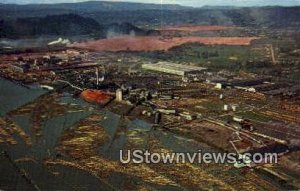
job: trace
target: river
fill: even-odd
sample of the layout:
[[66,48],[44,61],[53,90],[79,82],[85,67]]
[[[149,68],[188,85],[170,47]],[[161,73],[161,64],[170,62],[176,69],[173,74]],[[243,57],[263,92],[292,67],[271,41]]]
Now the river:
[[[0,177],[0,189],[13,190],[18,190],[21,188],[31,190],[37,188],[41,190],[111,190],[108,185],[87,172],[73,168],[61,166],[55,166],[55,171],[59,173],[59,176],[55,176],[43,165],[42,161],[50,157],[55,157],[56,154],[54,148],[65,130],[80,120],[85,118],[94,112],[86,109],[81,111],[68,113],[64,115],[50,118],[43,123],[42,132],[42,137],[35,142],[31,147],[25,144],[9,145],[1,144],[0,149],[8,154],[1,154],[0,171],[6,171],[9,177]],[[212,150],[209,146],[192,141],[175,135],[171,133],[152,129],[150,124],[137,119],[135,120],[126,122],[126,128],[129,130],[145,131],[148,135],[156,138],[167,148],[174,151],[197,152],[199,149],[208,151]],[[0,108],[1,116],[5,116],[5,114],[25,104],[48,92],[42,89],[30,89],[5,79],[0,78]],[[122,124],[124,127],[124,119],[112,112],[104,109],[98,111],[105,117],[101,122],[101,126],[105,129],[106,133],[111,137],[110,140],[99,148],[99,154],[110,160],[119,160],[119,154],[121,149],[123,149],[128,137],[127,138],[126,134],[114,137],[118,129]],[[14,116],[12,120],[17,124],[30,136],[34,136],[30,129],[29,115]],[[63,103],[67,103],[78,104],[84,107],[90,105],[80,99],[75,99],[70,95],[67,94],[59,100]],[[112,178],[110,183],[118,188],[122,187],[124,176],[116,174]],[[36,160],[27,162],[17,163],[13,162],[14,160],[26,157],[27,156],[33,157]],[[20,175],[20,169],[23,169],[30,181]],[[19,137],[14,137],[18,142],[22,142]]]

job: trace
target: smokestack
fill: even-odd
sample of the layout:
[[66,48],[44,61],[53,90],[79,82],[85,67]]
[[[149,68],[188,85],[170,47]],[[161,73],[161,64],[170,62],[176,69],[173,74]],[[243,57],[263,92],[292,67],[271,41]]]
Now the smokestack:
[[97,66],[96,68],[96,75],[97,87],[99,84],[99,72]]

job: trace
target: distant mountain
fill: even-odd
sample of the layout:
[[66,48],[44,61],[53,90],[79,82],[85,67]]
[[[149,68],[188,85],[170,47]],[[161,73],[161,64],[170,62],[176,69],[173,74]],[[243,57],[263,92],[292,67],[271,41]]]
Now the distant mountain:
[[15,11],[22,10],[70,10],[80,12],[86,12],[107,11],[123,11],[146,10],[178,10],[187,9],[191,7],[186,7],[175,4],[162,4],[164,5],[156,4],[138,3],[122,2],[118,2],[96,1],[88,1],[86,2],[70,3],[48,4],[28,4],[24,5],[10,4],[0,4],[0,7],[2,10],[7,9],[14,9]]
[[158,10],[130,11],[114,12],[101,12],[85,13],[84,16],[96,19],[99,23],[116,22],[128,22],[140,26],[147,25],[159,27],[161,25],[188,25],[186,24],[195,25],[229,25],[255,27],[275,27],[300,26],[300,6],[296,7],[248,7],[244,8],[238,7],[215,7],[181,10],[173,11],[175,10],[166,10],[162,12]]
[[[288,7],[273,6],[263,7],[242,7],[220,6],[215,7],[209,6],[198,8],[193,8],[176,5],[163,5],[151,4],[135,3],[114,2],[92,1],[88,2],[55,4],[34,4],[24,5],[0,4],[0,33],[12,36],[15,33],[22,34],[26,34],[26,31],[31,34],[40,34],[45,32],[40,26],[27,27],[25,23],[32,22],[36,25],[40,25],[40,23],[48,23],[41,18],[50,17],[53,21],[52,25],[54,25],[56,22],[63,26],[68,26],[64,22],[62,17],[52,17],[55,15],[69,15],[75,14],[85,18],[79,18],[77,23],[70,18],[67,22],[79,28],[81,30],[69,32],[71,34],[84,34],[88,33],[103,37],[115,36],[120,34],[137,35],[148,33],[155,34],[157,31],[145,31],[134,28],[133,26],[147,26],[158,27],[161,25],[184,25],[188,24],[195,25],[229,25],[255,27],[296,27],[300,27],[300,6]],[[88,23],[87,30],[80,27],[85,26],[85,22]],[[55,33],[49,29],[46,33]],[[99,24],[102,27],[100,31],[97,27]],[[24,18],[26,18],[24,22],[19,22]],[[22,32],[22,27],[27,30]],[[65,29],[59,29],[60,33]],[[42,19],[37,21],[37,17]],[[69,33],[65,30],[63,33]],[[31,21],[28,17],[32,17]],[[128,25],[129,22],[132,26]]]
[[[190,5],[195,7],[199,7],[207,5],[208,6],[228,6],[243,7],[264,6],[293,6],[300,5],[300,1],[298,0],[197,0],[199,1],[193,0],[184,0],[182,1],[178,1],[176,2],[180,2],[181,5]],[[87,1],[85,0],[42,0],[44,1],[38,1],[38,5],[39,4],[53,4],[71,2],[76,3],[74,2],[78,2]],[[7,4],[36,4],[37,2],[36,0],[3,0],[0,2]],[[152,1],[142,0],[134,0],[134,2],[139,2],[143,3],[146,2],[150,2]],[[118,1],[122,2],[126,2],[126,0],[117,0]],[[133,3],[133,0],[127,0],[128,1],[132,1]],[[168,2],[173,2],[169,0]],[[109,1],[113,1],[115,0],[111,0]],[[95,1],[97,0],[92,0]]]
[[142,29],[135,26],[129,23],[114,23],[105,25],[101,25],[95,20],[90,18],[86,18],[75,14],[65,14],[61,15],[54,15],[43,17],[33,17],[19,18],[15,20],[0,20],[0,38],[28,38],[44,36],[62,36],[66,37],[86,35],[90,37],[101,38],[112,38],[116,36],[130,35],[135,36],[155,35],[158,31],[146,30]]
[[245,7],[253,7],[272,6],[298,6],[300,5],[300,1],[298,0],[213,0],[215,1],[207,0],[202,0],[201,2],[202,4],[206,4],[210,6],[221,6],[225,7],[226,6]]
[[224,17],[230,18],[233,24],[239,26],[249,26],[258,27],[262,26],[267,27],[280,27],[278,28],[284,27],[295,26],[299,27],[300,25],[300,6],[296,6],[298,7],[259,7],[245,8],[226,10],[222,13],[226,16]]
[[103,30],[99,23],[94,20],[90,18],[85,18],[78,15],[72,14],[68,14],[66,15],[56,15],[48,16],[40,18],[19,18],[14,21],[8,22],[10,21],[4,21],[0,22],[0,37],[10,38],[27,37],[35,37],[43,35],[55,36],[58,35],[68,36],[75,35],[85,35],[96,34],[100,36],[103,35],[102,32]]
[[228,9],[226,10],[231,9],[237,9],[241,7],[231,6],[211,6],[205,5],[207,6],[202,6],[201,9],[209,9],[213,10],[216,9],[214,10],[219,9]]

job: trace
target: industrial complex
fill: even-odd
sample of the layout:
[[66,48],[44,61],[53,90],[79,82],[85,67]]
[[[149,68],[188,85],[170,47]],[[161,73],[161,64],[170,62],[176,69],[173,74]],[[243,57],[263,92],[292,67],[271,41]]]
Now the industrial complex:
[[[108,25],[101,33],[102,25],[87,17],[77,23],[78,17],[69,14],[72,19],[65,26],[63,17],[54,16],[65,34],[69,34],[69,27],[81,23],[83,27],[75,27],[71,32],[75,34],[81,30],[82,35],[45,38],[45,45],[39,45],[40,39],[31,40],[36,47],[25,48],[29,40],[25,40],[23,49],[18,47],[22,40],[17,39],[12,47],[0,48],[0,168],[2,173],[0,177],[0,190],[83,190],[134,190],[147,191],[160,190],[181,191],[206,190],[217,191],[243,190],[247,191],[262,190],[300,190],[300,166],[299,162],[300,150],[300,87],[299,78],[300,50],[298,29],[279,30],[262,28],[262,29],[232,26],[173,26],[167,30],[159,29],[160,25],[146,24],[144,29],[126,24]],[[176,162],[135,162],[129,159],[127,163],[122,163],[134,150],[163,154],[190,154],[192,159],[195,153],[228,155],[233,154],[233,161],[195,162],[179,157]],[[244,24],[252,21],[253,12],[244,20],[238,21],[239,16],[246,14],[246,9],[235,14],[228,7],[216,10],[226,12],[226,23],[229,15],[235,19],[231,22]],[[203,17],[192,18],[188,15],[186,24],[190,24]],[[273,162],[265,161],[267,153],[276,157]],[[211,23],[219,23],[210,14],[206,15]],[[144,11],[130,11],[130,14],[142,15]],[[163,13],[166,17],[173,11],[173,7]],[[51,29],[57,24],[50,21],[47,26]],[[34,27],[33,34],[45,31]],[[26,24],[35,23],[35,18],[30,18]],[[98,37],[104,32],[108,32],[107,37]],[[8,25],[0,19],[0,27]],[[104,13],[105,18],[111,18],[110,14]],[[263,157],[256,161],[255,154]],[[187,14],[185,8],[179,16]],[[86,15],[97,17],[95,12]],[[147,20],[157,20],[155,15]],[[22,19],[17,18],[16,23],[22,23]],[[129,33],[120,37],[119,32]],[[39,23],[46,23],[48,17]],[[278,6],[275,13],[281,12]],[[29,32],[30,26],[24,32]],[[87,37],[85,31],[91,35]],[[171,22],[176,25],[181,23]]]
[[[46,91],[29,103],[7,109],[6,117],[1,118],[0,144],[5,143],[11,145],[19,144],[13,135],[20,136],[25,142],[24,151],[37,143],[35,141],[47,136],[48,122],[53,119],[54,127],[61,128],[61,134],[50,135],[58,142],[52,142],[47,138],[48,143],[41,146],[47,154],[29,156],[37,160],[41,160],[46,169],[54,169],[62,167],[86,171],[102,179],[117,174],[136,177],[162,187],[177,186],[173,181],[173,177],[183,177],[179,179],[182,184],[197,190],[205,186],[210,187],[216,183],[200,184],[198,177],[203,177],[202,180],[218,178],[218,185],[228,188],[242,189],[262,187],[263,189],[276,190],[277,187],[292,188],[299,184],[291,175],[297,169],[291,169],[289,165],[297,165],[297,141],[300,137],[299,128],[299,85],[288,82],[278,82],[270,76],[251,73],[234,73],[225,70],[213,71],[195,64],[160,61],[155,62],[137,55],[124,56],[124,53],[97,53],[84,50],[68,49],[42,53],[12,55],[2,58],[0,73],[3,79],[16,82],[21,90],[31,92]],[[117,159],[120,149],[130,149],[137,148],[160,152],[170,152],[179,148],[184,152],[192,148],[196,150],[202,149],[217,152],[232,152],[242,156],[246,153],[264,153],[271,151],[281,156],[279,164],[268,166],[248,160],[247,164],[243,162],[225,166],[217,164],[205,165],[181,164],[172,164],[167,167],[162,164],[144,165],[140,167],[119,164]],[[22,131],[22,124],[10,120],[20,117],[28,117],[29,125],[27,131]],[[56,170],[51,177],[52,182],[64,175]],[[273,185],[259,177],[273,177]],[[239,184],[232,184],[230,180],[235,179],[237,175],[241,180]],[[32,159],[27,157],[16,160],[26,163]],[[197,174],[192,179],[187,173]],[[20,169],[18,162],[12,162]],[[249,168],[255,170],[244,173]],[[284,167],[285,172],[277,170]],[[27,94],[23,92],[15,97]],[[23,174],[30,181],[30,176]],[[32,136],[26,132],[31,131]],[[12,156],[8,154],[2,157]]]

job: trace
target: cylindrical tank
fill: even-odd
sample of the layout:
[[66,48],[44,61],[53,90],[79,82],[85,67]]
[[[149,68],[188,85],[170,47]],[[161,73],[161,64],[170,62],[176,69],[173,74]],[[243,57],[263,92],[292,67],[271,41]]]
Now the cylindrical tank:
[[117,89],[116,92],[116,101],[122,101],[123,100],[123,96],[122,89]]

